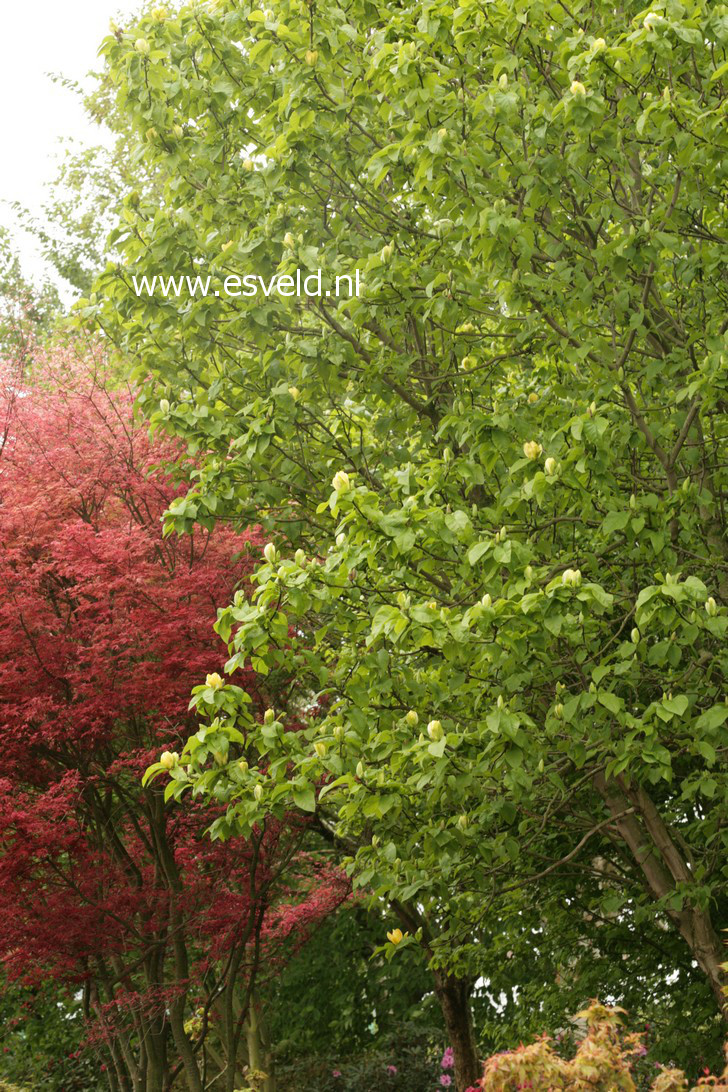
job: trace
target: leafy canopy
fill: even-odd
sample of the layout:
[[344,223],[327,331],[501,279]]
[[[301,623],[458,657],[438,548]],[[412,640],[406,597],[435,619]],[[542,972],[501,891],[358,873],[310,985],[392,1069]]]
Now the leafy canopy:
[[[348,842],[357,883],[423,910],[405,936],[453,968],[495,903],[530,886],[567,884],[585,907],[639,926],[647,917],[672,922],[720,998],[720,922],[725,923],[726,718],[725,383],[726,349],[725,212],[728,7],[703,0],[657,0],[654,6],[539,2],[354,4],[314,6],[282,0],[265,9],[225,1],[147,17],[103,45],[120,108],[135,126],[138,155],[166,196],[162,206],[133,194],[125,200],[114,241],[128,266],[110,265],[82,308],[141,363],[142,404],[154,425],[184,437],[202,459],[192,489],[169,507],[168,529],[182,531],[220,519],[260,520],[274,536],[250,600],[240,594],[217,623],[231,647],[228,671],[295,672],[303,702],[318,698],[306,730],[289,732],[284,718],[261,723],[224,690],[198,689],[197,710],[256,748],[258,763],[212,767],[195,736],[184,751],[187,785],[220,795],[229,805],[214,834],[247,833],[266,814],[314,810]],[[362,270],[363,295],[350,299],[136,297],[130,286],[131,266],[145,273],[261,274],[322,267],[325,279]]]

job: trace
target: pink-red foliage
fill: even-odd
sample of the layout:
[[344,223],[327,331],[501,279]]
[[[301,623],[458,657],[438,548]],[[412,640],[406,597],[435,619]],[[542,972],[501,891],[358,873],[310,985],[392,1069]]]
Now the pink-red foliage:
[[[258,534],[224,529],[164,539],[161,518],[170,501],[184,492],[185,452],[165,438],[152,437],[134,415],[132,390],[104,383],[104,356],[96,349],[79,360],[73,347],[35,358],[31,382],[22,384],[10,368],[0,371],[0,868],[0,958],[11,973],[29,979],[47,974],[93,984],[99,1027],[144,1008],[164,1023],[171,996],[203,1000],[212,969],[240,945],[245,956],[235,964],[244,975],[251,945],[259,954],[297,931],[301,936],[349,894],[339,875],[301,860],[284,885],[280,883],[301,833],[299,825],[270,823],[253,844],[238,840],[224,846],[202,836],[214,814],[199,804],[163,806],[160,785],[141,789],[140,775],[163,748],[177,749],[193,729],[188,708],[190,688],[224,665],[227,650],[211,629],[219,606],[226,604],[262,550]],[[261,704],[251,678],[235,678]]]

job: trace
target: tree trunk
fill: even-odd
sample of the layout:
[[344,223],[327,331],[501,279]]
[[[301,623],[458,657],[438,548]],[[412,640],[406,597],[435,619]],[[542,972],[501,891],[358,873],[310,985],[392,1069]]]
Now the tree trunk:
[[266,1073],[265,1079],[260,1085],[261,1092],[275,1092],[275,1076],[273,1072],[273,1061],[267,1038],[265,1024],[257,997],[252,993],[245,1023],[245,1031],[250,1069]]
[[[656,899],[662,899],[674,891],[678,884],[688,885],[696,882],[693,874],[651,799],[643,787],[627,785],[621,777],[608,784],[603,774],[595,775],[594,785],[615,819],[615,827],[636,861],[651,892]],[[728,984],[728,976],[721,966],[726,960],[726,949],[713,925],[709,911],[683,901],[682,908],[664,911],[677,927],[696,961],[707,978],[724,1020],[728,1023],[728,998],[725,991]]]
[[465,1092],[470,1087],[475,1085],[482,1075],[482,1069],[478,1057],[469,1002],[471,984],[465,980],[448,974],[440,970],[434,970],[435,990],[441,1008],[450,1044],[454,1053],[455,1082],[456,1092]]

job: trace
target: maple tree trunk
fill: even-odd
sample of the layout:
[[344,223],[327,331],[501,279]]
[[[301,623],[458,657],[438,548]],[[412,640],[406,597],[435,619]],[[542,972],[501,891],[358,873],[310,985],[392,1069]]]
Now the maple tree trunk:
[[450,1044],[453,1049],[456,1092],[465,1092],[470,1087],[475,1085],[483,1073],[478,1057],[469,1002],[471,987],[467,981],[439,970],[434,970],[435,990],[441,1008]]
[[160,1026],[160,1020],[154,1020],[147,1032],[146,1086],[148,1092],[158,1089],[162,1090],[168,1083],[168,1074],[165,1053],[164,1033]]
[[[608,783],[601,772],[594,779],[595,786],[615,820],[615,827],[636,861],[652,894],[659,900],[675,891],[677,884],[691,884],[695,881],[684,855],[679,849],[653,802],[642,786],[628,786],[620,776],[613,782]],[[666,909],[667,914],[677,927],[696,961],[707,978],[724,1020],[728,1024],[728,998],[725,991],[728,986],[728,975],[721,965],[726,962],[726,949],[714,927],[709,911],[684,901],[679,909]]]
[[245,1029],[249,1065],[251,1069],[265,1072],[266,1076],[262,1088],[263,1092],[275,1092],[276,1085],[273,1070],[272,1057],[265,1025],[257,998],[255,994],[251,995]]

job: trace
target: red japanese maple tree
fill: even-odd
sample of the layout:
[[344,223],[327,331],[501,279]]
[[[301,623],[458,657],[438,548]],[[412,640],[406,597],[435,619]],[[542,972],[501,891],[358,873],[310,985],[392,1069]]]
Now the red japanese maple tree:
[[[134,418],[132,389],[107,383],[102,352],[72,347],[36,356],[28,382],[7,365],[0,372],[0,788],[0,958],[10,973],[27,980],[50,975],[83,987],[92,1041],[103,1057],[112,1091],[163,1092],[179,1077],[192,1092],[209,1087],[230,1092],[241,1084],[244,1065],[257,1062],[251,1040],[253,987],[262,963],[275,958],[276,939],[297,930],[301,937],[349,895],[341,874],[300,853],[303,828],[295,823],[268,824],[250,839],[221,847],[203,836],[212,814],[200,804],[164,805],[162,785],[141,786],[141,774],[163,749],[173,749],[190,735],[190,687],[223,664],[226,650],[212,630],[218,604],[226,604],[262,548],[256,533],[220,529],[180,538],[163,538],[161,514],[183,487],[186,455],[167,440],[154,438]],[[252,679],[240,679],[258,703]]]

